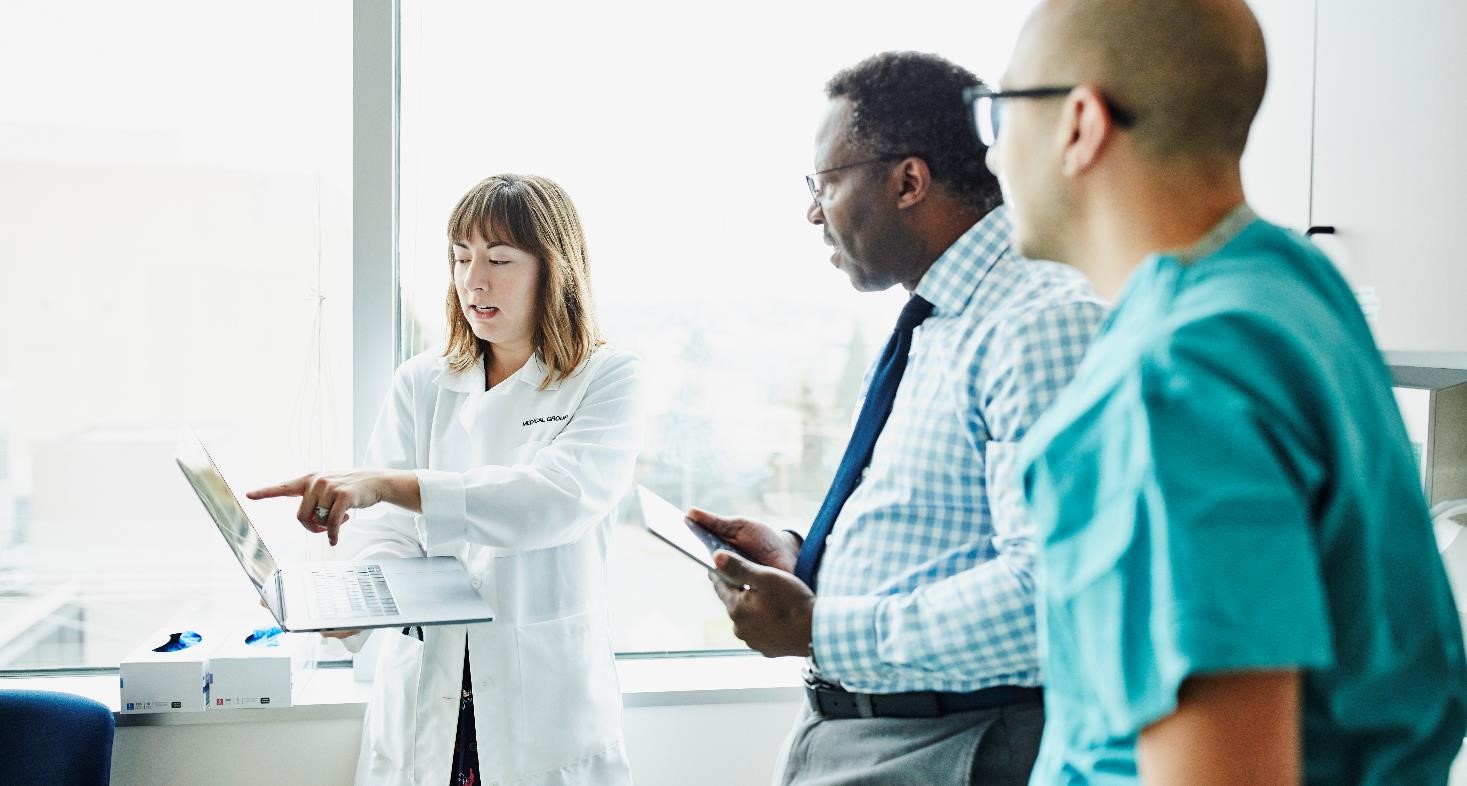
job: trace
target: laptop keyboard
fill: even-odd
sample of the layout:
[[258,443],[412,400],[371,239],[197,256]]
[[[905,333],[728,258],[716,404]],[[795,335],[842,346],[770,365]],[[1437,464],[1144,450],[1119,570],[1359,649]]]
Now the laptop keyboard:
[[355,567],[331,568],[318,568],[311,571],[316,616],[324,618],[376,617],[398,615],[398,609],[379,566],[374,565]]

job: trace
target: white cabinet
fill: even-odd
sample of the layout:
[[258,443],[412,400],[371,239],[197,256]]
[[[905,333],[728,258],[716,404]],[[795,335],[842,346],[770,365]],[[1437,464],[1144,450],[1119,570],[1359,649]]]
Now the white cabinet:
[[1320,0],[1317,20],[1312,224],[1335,226],[1337,235],[1320,241],[1359,291],[1373,291],[1379,305],[1373,324],[1382,349],[1467,352],[1467,139],[1467,104],[1459,95],[1467,73],[1467,48],[1461,45],[1467,29],[1467,4],[1457,0]]
[[1249,0],[1263,28],[1270,59],[1269,87],[1243,160],[1244,185],[1251,204],[1267,219],[1300,231],[1311,225],[1332,226],[1337,234],[1315,238],[1351,282],[1371,318],[1379,346],[1388,350],[1467,352],[1467,178],[1467,103],[1458,98],[1459,86],[1467,82],[1467,49],[1459,41],[1467,32],[1467,4],[1459,0]]

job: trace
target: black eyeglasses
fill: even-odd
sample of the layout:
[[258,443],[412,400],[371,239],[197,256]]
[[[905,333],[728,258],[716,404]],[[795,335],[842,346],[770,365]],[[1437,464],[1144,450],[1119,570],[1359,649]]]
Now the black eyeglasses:
[[901,160],[915,154],[888,155],[824,169],[805,176],[805,180],[812,198],[816,201],[820,201],[821,186],[815,178],[819,175],[850,168],[878,163],[882,163]]
[[[1069,94],[1077,85],[1065,86],[1053,86],[1004,91],[996,91],[984,86],[974,86],[965,89],[963,93],[964,101],[971,107],[971,119],[980,142],[986,147],[992,147],[997,141],[1001,123],[998,100],[1016,98],[1053,98]],[[1102,100],[1114,123],[1124,128],[1135,124],[1135,115],[1102,95]]]

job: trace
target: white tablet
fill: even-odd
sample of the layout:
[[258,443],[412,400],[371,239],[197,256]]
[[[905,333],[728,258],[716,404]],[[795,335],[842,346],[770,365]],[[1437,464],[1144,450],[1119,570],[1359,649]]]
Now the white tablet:
[[720,549],[726,550],[748,559],[744,554],[684,516],[684,512],[644,486],[639,485],[637,491],[647,529],[654,536],[706,569],[717,572],[711,554]]

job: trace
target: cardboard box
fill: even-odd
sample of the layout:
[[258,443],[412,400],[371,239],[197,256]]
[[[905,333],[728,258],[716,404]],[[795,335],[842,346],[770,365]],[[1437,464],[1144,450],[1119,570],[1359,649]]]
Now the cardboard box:
[[208,687],[207,663],[210,649],[216,644],[208,636],[191,629],[165,628],[150,636],[138,649],[119,664],[121,712],[125,714],[195,712],[204,710]]
[[291,706],[293,676],[303,665],[312,634],[286,634],[273,627],[254,630],[238,628],[222,637],[218,646],[210,652],[208,667],[209,677],[208,710]]

